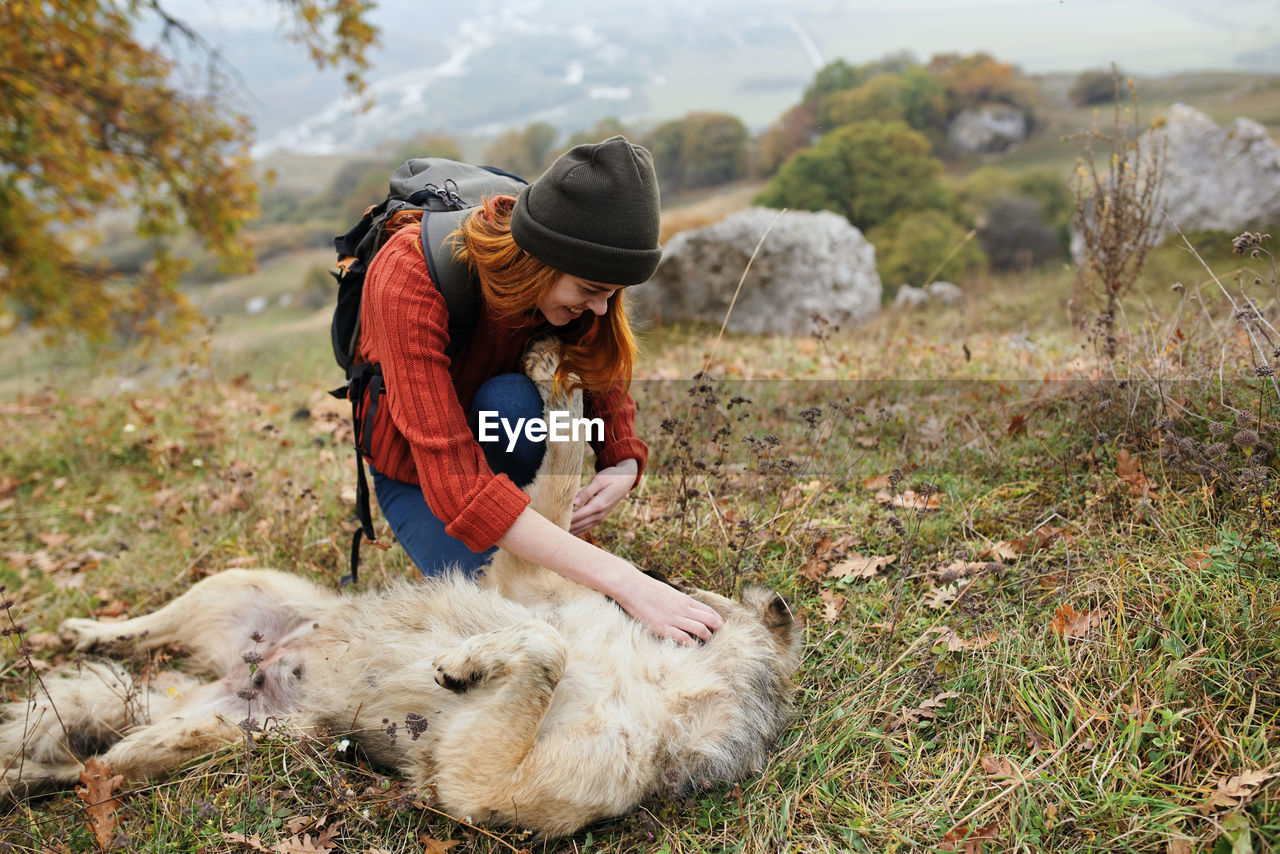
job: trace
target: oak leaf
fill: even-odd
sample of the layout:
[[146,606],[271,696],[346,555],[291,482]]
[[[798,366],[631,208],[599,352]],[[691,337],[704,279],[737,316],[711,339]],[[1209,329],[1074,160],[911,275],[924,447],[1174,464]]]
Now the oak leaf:
[[425,847],[424,854],[446,854],[452,848],[459,844],[459,840],[438,840],[433,838],[426,834],[419,835],[419,840]]
[[887,728],[887,732],[892,732],[904,725],[909,725],[925,720],[934,720],[938,717],[935,710],[941,709],[949,699],[958,698],[962,695],[958,692],[951,691],[938,694],[912,709],[904,711],[900,717],[893,720]]
[[854,553],[844,560],[830,567],[825,573],[827,578],[847,578],[864,579],[873,577],[896,560],[897,555],[877,556],[866,556],[859,553]]
[[1021,553],[1008,541],[1002,540],[993,543],[979,553],[978,557],[1003,562],[1016,560]]
[[973,831],[967,823],[959,825],[944,835],[943,840],[938,846],[938,850],[966,854],[983,854],[983,842],[996,841],[999,837],[1000,820],[997,820],[986,826]]
[[239,832],[224,832],[221,835],[224,840],[241,844],[246,846],[256,851],[265,852],[271,851],[262,842],[260,836],[256,834],[249,836]]
[[845,595],[835,593],[825,589],[819,592],[824,606],[823,611],[823,621],[829,623],[834,622],[839,616],[842,611],[846,601]]
[[1118,477],[1128,485],[1130,496],[1136,500],[1148,499],[1153,500],[1157,498],[1157,485],[1146,475],[1140,458],[1123,449],[1119,449],[1116,454],[1116,472]]
[[927,495],[922,495],[912,490],[905,490],[899,493],[893,493],[886,490],[881,490],[876,495],[876,502],[901,509],[927,511],[939,510],[946,496],[941,493],[935,492]]
[[120,821],[119,810],[123,803],[112,793],[123,783],[123,775],[112,774],[112,766],[91,757],[85,761],[79,779],[83,785],[76,788],[75,793],[86,805],[87,823],[102,850],[108,850]]
[[980,758],[980,764],[986,774],[997,779],[1006,779],[1018,781],[1026,779],[1020,767],[1008,757],[988,754]]
[[1208,800],[1200,808],[1200,812],[1206,815],[1219,810],[1237,808],[1244,805],[1253,798],[1258,788],[1269,780],[1280,776],[1280,771],[1272,771],[1268,769],[1261,769],[1221,779],[1217,782],[1217,787]]
[[336,849],[320,842],[319,838],[313,839],[311,834],[304,834],[300,836],[295,835],[279,842],[270,850],[275,854],[330,854]]
[[1079,612],[1071,604],[1067,603],[1058,607],[1050,624],[1051,629],[1058,635],[1073,639],[1079,639],[1085,637],[1091,629],[1101,624],[1102,610],[1097,610],[1086,612]]

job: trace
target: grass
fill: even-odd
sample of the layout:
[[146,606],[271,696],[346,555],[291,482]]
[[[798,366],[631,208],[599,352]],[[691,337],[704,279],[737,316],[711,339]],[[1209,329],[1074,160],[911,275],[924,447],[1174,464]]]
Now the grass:
[[[1238,774],[1280,771],[1280,557],[1275,468],[1276,397],[1232,322],[1230,308],[1185,253],[1158,255],[1126,304],[1117,362],[1100,362],[1089,336],[1069,322],[1070,270],[968,281],[969,302],[957,310],[887,312],[859,330],[818,329],[809,339],[726,337],[698,384],[716,330],[666,328],[645,334],[646,357],[634,389],[653,459],[644,483],[598,533],[603,545],[629,559],[725,592],[752,581],[780,589],[808,623],[795,720],[770,764],[756,779],[679,802],[654,802],[636,814],[555,843],[469,826],[343,749],[341,738],[280,732],[204,759],[165,783],[128,785],[114,847],[135,852],[249,851],[226,834],[259,835],[265,848],[325,832],[342,851],[424,851],[430,840],[459,842],[453,851],[1156,851],[1280,850],[1280,781],[1229,784]],[[227,316],[199,345],[127,354],[129,383],[85,355],[48,354],[35,382],[0,398],[0,576],[40,671],[72,660],[49,632],[65,617],[95,612],[106,618],[150,611],[205,575],[233,566],[277,566],[331,584],[345,571],[353,474],[339,416],[322,393],[333,381],[324,316],[299,311]],[[0,818],[0,851],[94,851],[98,846],[74,794],[25,803]],[[413,572],[401,550],[366,550],[362,575],[371,586]],[[34,679],[7,637],[0,680],[11,699],[27,695]],[[1169,279],[1196,283],[1202,303],[1172,340],[1167,333],[1182,304]],[[1225,436],[1218,477],[1199,476],[1193,450]],[[894,558],[872,573],[847,572],[856,555]],[[1271,484],[1250,492],[1243,472],[1263,466]],[[1238,441],[1251,428],[1272,447]],[[1224,273],[1239,259],[1210,256]]]

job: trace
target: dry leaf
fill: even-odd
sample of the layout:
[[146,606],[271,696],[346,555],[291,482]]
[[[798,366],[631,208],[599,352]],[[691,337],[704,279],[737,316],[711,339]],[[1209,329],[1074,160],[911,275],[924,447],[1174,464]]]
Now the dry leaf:
[[862,483],[862,488],[871,491],[887,490],[890,486],[890,474],[882,474],[880,475],[872,476],[865,479]]
[[996,561],[1007,562],[1015,561],[1020,554],[1009,541],[1002,540],[993,543],[981,552],[978,557]]
[[961,824],[947,833],[937,848],[942,851],[959,852],[963,854],[983,854],[983,842],[998,840],[1000,820],[996,820],[984,827],[977,830],[971,830],[968,824]]
[[1079,612],[1068,603],[1058,607],[1052,620],[1050,626],[1056,634],[1075,639],[1083,638],[1090,630],[1101,623],[1102,611]]
[[1256,793],[1256,789],[1269,780],[1280,776],[1280,771],[1273,771],[1262,769],[1241,774],[1219,780],[1216,789],[1205,804],[1201,805],[1200,812],[1205,815],[1223,809],[1232,809],[1245,805]]
[[1132,455],[1124,449],[1119,449],[1116,454],[1116,472],[1118,477],[1128,485],[1130,496],[1136,500],[1148,499],[1154,501],[1157,497],[1157,485],[1146,475],[1140,458]]
[[1166,847],[1166,854],[1193,854],[1194,850],[1191,839],[1179,837],[1180,838],[1171,838],[1167,840]]
[[118,812],[123,803],[112,794],[123,782],[123,775],[113,775],[111,765],[90,757],[85,762],[79,778],[83,786],[75,788],[76,794],[86,805],[87,823],[102,850],[107,850],[115,835],[120,819]]
[[872,578],[897,559],[897,555],[877,556],[865,556],[859,553],[855,553],[844,560],[828,569],[826,573],[826,577],[839,579],[849,577],[859,579]]
[[242,833],[236,832],[224,832],[221,835],[224,840],[237,843],[242,844],[256,851],[268,852],[271,850],[264,846],[259,835],[255,834],[247,837]]
[[940,566],[930,572],[931,575],[947,579],[964,578],[985,571],[989,565],[989,561],[969,561],[956,560]]
[[944,494],[936,492],[929,494],[927,497],[919,494],[912,490],[905,490],[900,493],[893,493],[883,490],[876,494],[876,502],[901,509],[927,511],[938,510],[945,499]]
[[70,535],[62,533],[39,533],[35,537],[48,548],[55,549],[65,545],[70,539]]
[[1011,419],[1006,431],[1007,435],[1021,435],[1026,433],[1027,416],[1020,414],[1015,414]]
[[1201,550],[1196,550],[1189,553],[1182,559],[1185,566],[1190,569],[1197,571],[1205,569],[1212,564],[1213,558],[1207,551]]
[[823,613],[823,621],[829,623],[834,622],[839,616],[846,602],[846,597],[825,589],[819,592],[824,606]]
[[270,850],[276,854],[331,854],[335,848],[320,843],[319,839],[313,840],[310,834],[299,836],[295,835],[279,842]]
[[909,725],[924,720],[935,720],[937,716],[935,710],[943,707],[947,700],[960,697],[960,692],[943,692],[923,702],[919,706],[903,712],[900,718],[895,718],[887,728],[887,732],[892,732],[903,725]]
[[435,839],[426,834],[419,835],[419,842],[423,843],[425,847],[424,854],[446,854],[450,849],[459,844],[459,840],[447,840],[443,841]]
[[999,779],[1006,779],[1018,781],[1026,779],[1019,766],[1006,756],[987,755],[980,758],[980,764],[987,775]]
[[973,640],[967,640],[960,637],[949,627],[944,625],[927,630],[926,635],[933,633],[938,635],[938,641],[945,643],[948,652],[980,651],[1002,637],[1001,633],[992,631]]
[[935,587],[926,602],[927,607],[937,610],[943,609],[955,601],[961,591],[961,585],[957,583]]

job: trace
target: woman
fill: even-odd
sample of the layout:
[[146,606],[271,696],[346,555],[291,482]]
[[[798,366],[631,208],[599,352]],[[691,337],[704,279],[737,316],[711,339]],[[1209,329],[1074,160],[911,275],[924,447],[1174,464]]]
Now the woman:
[[[605,593],[656,634],[688,644],[707,639],[723,622],[715,611],[576,536],[598,523],[635,484],[646,462],[647,448],[634,434],[635,403],[626,392],[636,352],[619,293],[624,287],[649,280],[660,258],[658,189],[649,152],[619,136],[598,144],[574,147],[515,199],[488,200],[466,219],[455,240],[457,259],[469,268],[483,295],[477,325],[468,342],[449,358],[448,308],[428,272],[416,223],[397,231],[373,259],[363,291],[359,359],[381,364],[387,390],[374,416],[371,464],[377,496],[385,518],[421,571],[429,576],[453,564],[469,570],[484,565],[496,546]],[[526,342],[549,331],[561,338],[561,371],[583,378],[585,416],[604,420],[605,439],[595,443],[597,474],[578,495],[570,532],[563,530],[528,507],[529,497],[518,487],[533,480],[543,446],[524,440],[508,454],[506,440],[482,445],[476,438],[478,412],[496,412],[508,420],[542,416],[542,404],[532,383],[517,371]]]

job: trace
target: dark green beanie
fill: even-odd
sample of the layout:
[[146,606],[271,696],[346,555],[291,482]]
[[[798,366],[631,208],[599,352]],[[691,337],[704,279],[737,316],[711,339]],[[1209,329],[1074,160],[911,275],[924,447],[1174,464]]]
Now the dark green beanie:
[[511,233],[518,247],[552,268],[594,282],[615,285],[634,285],[650,280],[662,256],[658,241],[660,223],[659,192],[650,152],[618,135],[600,143],[579,145],[559,157],[544,174],[522,191],[511,213]]

